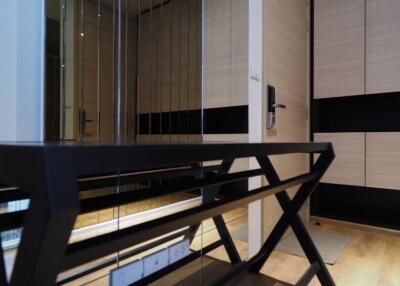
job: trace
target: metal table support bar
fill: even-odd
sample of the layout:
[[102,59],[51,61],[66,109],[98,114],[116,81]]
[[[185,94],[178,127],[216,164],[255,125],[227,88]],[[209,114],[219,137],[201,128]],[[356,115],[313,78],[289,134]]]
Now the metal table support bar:
[[[9,285],[45,285],[63,284],[57,278],[58,274],[64,271],[151,240],[152,242],[121,255],[121,260],[166,242],[178,235],[193,239],[203,219],[213,218],[220,240],[207,248],[224,245],[233,266],[234,271],[219,281],[221,285],[229,283],[240,272],[246,271],[259,272],[287,228],[292,227],[312,266],[298,283],[306,285],[314,272],[323,285],[335,285],[307,231],[297,213],[333,160],[334,153],[330,143],[312,143],[206,144],[110,145],[58,143],[44,144],[14,144],[0,145],[0,184],[13,187],[18,194],[10,190],[0,195],[0,201],[5,202],[12,199],[30,198],[28,210],[15,213],[0,214],[0,229],[23,228],[21,241]],[[198,189],[202,190],[202,205],[75,243],[68,243],[77,216],[82,213],[158,196]],[[271,195],[275,195],[284,212],[277,224],[259,252],[246,263],[241,260],[222,216],[225,212]],[[295,154],[295,153],[322,154],[309,173],[281,181],[268,157],[272,155]],[[125,192],[88,199],[80,199],[80,192],[99,187],[145,181],[162,178],[160,186],[132,192]],[[219,198],[220,187],[225,184],[264,174],[270,184],[247,192],[230,192]],[[237,172],[231,172],[231,166],[236,159],[256,157],[262,169]],[[157,279],[206,252],[195,252],[187,258],[151,276],[150,281]],[[4,260],[0,260],[0,284],[6,286]],[[302,186],[291,201],[285,190],[298,185]],[[67,278],[66,282],[93,272],[95,268]],[[203,163],[209,161],[223,161],[220,165],[203,167]],[[191,180],[169,180],[186,176]],[[174,231],[178,234],[156,239]],[[104,266],[112,265],[111,261],[104,261]]]

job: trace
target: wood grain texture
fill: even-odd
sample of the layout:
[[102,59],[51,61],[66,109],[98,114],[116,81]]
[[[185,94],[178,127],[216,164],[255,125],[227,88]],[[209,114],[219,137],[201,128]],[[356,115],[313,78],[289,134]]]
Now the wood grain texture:
[[[202,74],[201,70],[202,50],[202,28],[201,17],[202,13],[201,2],[196,0],[177,0],[169,2],[164,2],[163,6],[142,14],[140,18],[139,63],[138,109],[139,113],[154,113],[193,110],[200,109],[202,100],[201,85]],[[199,141],[199,136],[191,134],[169,135],[160,135],[158,131],[149,130],[149,137],[137,136],[139,142],[188,142]],[[151,4],[151,0],[147,4]]]
[[[102,7],[102,11],[99,27],[97,8],[98,3],[93,1],[83,1],[83,15],[80,11],[81,5],[76,5],[76,9],[77,21],[76,25],[77,29],[74,36],[76,41],[76,73],[77,91],[82,100],[80,108],[85,110],[87,119],[91,121],[86,123],[86,131],[82,139],[85,141],[95,141],[97,140],[111,142],[114,138],[114,86],[113,47],[114,36],[113,35],[113,10],[109,7]],[[78,121],[78,113],[73,118],[74,121]],[[98,113],[101,113],[98,119]]]
[[368,187],[392,189],[400,190],[400,133],[396,132],[392,133],[367,133],[366,138],[366,183]]
[[[100,50],[100,60],[99,65],[100,73],[99,92],[100,100],[99,104],[100,110],[100,140],[104,142],[112,142],[114,139],[114,71],[113,67],[114,63],[113,56],[113,32],[108,30],[111,28],[105,28],[102,24]],[[103,15],[112,15],[112,11],[103,10]]]
[[362,186],[365,186],[365,133],[316,133],[314,136],[314,142],[331,142],[333,146],[336,155],[335,159],[322,179],[321,182],[327,183]]
[[[350,238],[350,242],[344,249],[335,265],[327,265],[328,269],[332,275],[336,285],[341,286],[355,285],[372,286],[397,286],[400,276],[398,271],[400,262],[392,260],[399,256],[399,247],[400,235],[387,233],[383,234],[373,230],[366,230],[355,229],[352,225],[343,226],[334,222],[329,222],[320,221],[322,226],[318,227],[318,231],[329,234],[343,235]],[[270,264],[267,263],[262,270],[262,272],[284,282],[295,283],[302,272],[308,267],[308,263],[307,259],[294,256],[285,253],[273,251]],[[309,285],[314,286],[321,285],[315,277]],[[319,221],[317,217],[313,222]],[[311,225],[308,227],[316,227]]]
[[[276,90],[276,102],[287,106],[286,110],[276,109],[276,124],[274,129],[266,130],[266,135],[264,139],[267,142],[299,142],[307,140],[307,129],[306,114],[307,102],[306,85],[307,63],[306,2],[295,0],[265,0],[263,4],[263,58],[264,82],[273,85]],[[271,160],[279,175],[283,179],[307,172],[307,155],[293,155],[273,156]],[[264,214],[263,219],[264,236],[268,235],[279,218],[282,212],[281,208],[274,197],[263,199]],[[297,191],[298,187],[288,190],[291,196]],[[304,219],[307,213],[304,208],[300,213]]]
[[[400,279],[400,233],[383,232],[379,230],[358,227],[353,225],[332,221],[322,220],[318,218],[313,218],[312,223],[318,222],[322,225],[317,230],[327,234],[343,235],[350,238],[349,244],[345,247],[336,264],[327,266],[335,281],[338,286],[360,285],[367,286],[398,286]],[[309,266],[307,259],[274,250],[268,261],[260,272],[285,282],[294,284]],[[192,245],[193,250],[199,249],[217,240],[219,236],[213,223],[208,220],[203,222],[202,227]],[[115,268],[115,264],[65,285],[109,285],[109,271]],[[247,222],[246,208],[240,208],[224,214],[224,219],[228,222],[228,227],[231,233],[244,227]],[[8,272],[10,272],[17,250],[7,250],[4,254]],[[210,253],[211,256],[224,261],[229,261],[225,248],[221,247]],[[235,239],[235,244],[242,258],[247,259],[247,243]],[[85,265],[78,269],[74,269],[68,272],[62,273],[59,277],[65,277],[90,265]],[[320,285],[316,278],[309,285],[314,286]],[[168,245],[168,243],[150,251],[153,252]],[[194,270],[198,270],[204,266],[199,263]],[[127,262],[140,258],[140,256],[130,258]],[[92,262],[94,265],[105,258]]]
[[87,22],[81,22],[83,23],[78,23],[79,31],[76,35],[77,41],[77,67],[78,87],[80,104],[79,108],[86,111],[86,119],[89,120],[85,125],[85,131],[82,137],[85,141],[95,141],[97,133],[97,85],[98,81],[97,70],[97,57],[98,53],[97,44],[97,27]]
[[366,85],[368,94],[377,93],[400,91],[400,37],[400,16],[400,1],[396,0],[367,0],[366,41],[366,50],[367,54],[366,71],[366,76],[367,80]]
[[359,95],[365,93],[364,80],[365,74],[365,0],[317,0],[315,4],[314,43],[314,98],[325,98],[342,96]]
[[248,1],[244,0],[206,0],[204,3],[204,37],[203,41],[204,49],[204,59],[203,57],[204,69],[203,74],[204,78],[203,87],[204,85],[203,107],[208,108],[225,107],[229,106],[246,105],[248,101],[247,97],[248,89]]
[[263,37],[264,52],[263,56],[264,60],[264,81],[274,86],[276,90],[276,102],[287,106],[286,110],[277,109],[276,118],[276,128],[267,132],[267,141],[297,141],[306,139],[306,109],[307,105],[306,84],[307,63],[306,60],[306,9],[304,1],[299,1],[287,0],[281,1],[271,0],[265,2],[264,8],[265,12],[264,21],[264,32]]

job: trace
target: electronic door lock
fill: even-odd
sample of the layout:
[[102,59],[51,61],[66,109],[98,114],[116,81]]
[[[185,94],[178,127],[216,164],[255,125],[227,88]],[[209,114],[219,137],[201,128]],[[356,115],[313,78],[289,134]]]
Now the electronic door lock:
[[282,104],[273,104],[273,108],[277,109],[276,108],[286,109],[286,105]]
[[271,129],[275,127],[276,115],[276,108],[286,109],[286,105],[282,104],[279,104],[275,103],[276,96],[275,95],[275,89],[273,86],[269,85],[267,87],[267,95],[268,99],[267,108],[267,129]]

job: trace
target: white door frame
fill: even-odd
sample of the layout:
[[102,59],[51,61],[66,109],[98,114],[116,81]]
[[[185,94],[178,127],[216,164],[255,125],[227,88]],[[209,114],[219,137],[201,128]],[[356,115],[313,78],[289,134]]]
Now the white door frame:
[[[249,6],[249,53],[248,57],[249,63],[249,84],[248,88],[249,124],[249,132],[248,134],[249,142],[263,142],[264,122],[263,107],[265,103],[263,99],[264,90],[263,75],[263,4],[263,0],[248,0]],[[249,258],[257,253],[262,244],[263,239],[262,220],[262,200],[250,204],[248,210],[248,244]],[[262,181],[261,176],[249,179],[249,190],[261,187]],[[260,168],[254,157],[249,160],[249,169]]]

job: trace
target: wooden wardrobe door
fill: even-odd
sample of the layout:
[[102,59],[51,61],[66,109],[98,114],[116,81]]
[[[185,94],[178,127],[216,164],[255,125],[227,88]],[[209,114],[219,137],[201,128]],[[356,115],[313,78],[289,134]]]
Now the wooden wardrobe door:
[[366,185],[369,187],[400,190],[400,132],[381,132],[379,133],[367,133],[366,142]]
[[314,98],[324,98],[365,94],[365,0],[319,0],[315,2],[314,15],[315,15],[314,28]]
[[336,184],[361,186],[365,186],[365,133],[318,133],[314,135],[314,142],[331,142],[333,146],[336,155],[335,159],[326,173],[320,182]]
[[400,11],[400,0],[367,0],[366,35],[366,90],[367,94],[400,91]]

